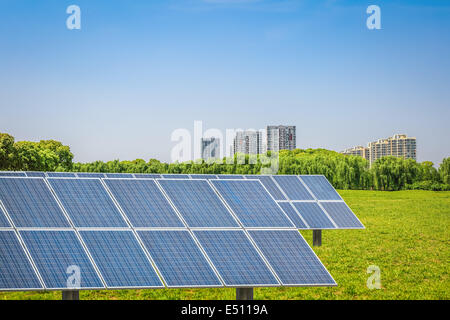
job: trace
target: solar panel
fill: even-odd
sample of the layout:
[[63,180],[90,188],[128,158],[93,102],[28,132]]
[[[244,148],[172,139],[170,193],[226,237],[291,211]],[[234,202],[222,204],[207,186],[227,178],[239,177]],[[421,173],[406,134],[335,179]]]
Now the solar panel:
[[79,231],[87,247],[100,271],[105,281],[108,288],[126,288],[153,287],[164,287],[156,272],[139,244],[132,231],[120,231]]
[[189,175],[185,174],[162,174],[162,178],[167,179],[190,179]]
[[245,227],[269,227],[273,228],[280,227],[295,227],[259,181],[255,180],[211,180],[211,182],[233,211]]
[[217,174],[218,179],[244,179],[244,176],[242,175],[223,174],[219,174],[218,176]]
[[344,202],[322,202],[320,203],[339,228],[364,228],[364,227],[351,210]]
[[4,171],[0,171],[0,177],[26,177],[26,174],[23,172]]
[[14,231],[0,231],[0,290],[12,290],[25,289],[30,290],[43,289],[43,288],[40,282],[17,237]]
[[301,286],[319,285],[328,286],[334,286],[337,284],[301,235],[296,230],[253,230],[248,232],[272,267],[283,285],[287,285],[292,286],[296,285]]
[[69,172],[47,172],[47,176],[49,177],[64,178],[74,178],[76,177],[75,173]]
[[104,173],[100,173],[82,172],[78,172],[77,175],[78,178],[105,178],[105,174]]
[[65,216],[44,180],[40,178],[0,178],[0,199],[16,227],[71,227]]
[[164,280],[168,287],[200,287],[223,286],[212,268],[188,231],[184,230],[172,231],[165,230],[163,231],[138,231],[138,234],[152,258]]
[[301,175],[300,177],[307,186],[318,200],[343,200],[340,196],[329,182],[324,176],[310,175]]
[[104,181],[127,216],[134,227],[184,227],[184,225],[168,201],[158,187],[154,180],[122,179],[105,179]]
[[256,179],[260,181],[265,187],[275,200],[286,200],[286,198],[276,184],[272,179],[271,176],[259,175],[245,175],[246,179]]
[[277,183],[279,185],[290,200],[315,200],[312,196],[304,186],[301,182],[297,176],[291,175],[274,175],[273,177]]
[[107,178],[134,178],[133,174],[129,173],[107,173],[105,174]]
[[156,179],[161,178],[161,175],[159,174],[134,174],[135,178],[144,179]]
[[10,223],[9,223],[5,213],[4,212],[2,207],[0,205],[0,228],[7,228],[11,227]]
[[320,207],[316,202],[294,202],[292,203],[299,213],[307,223],[311,229],[322,229],[335,228],[335,227],[324,211]]
[[217,179],[217,176],[212,174],[190,174],[191,179],[206,179],[208,180],[213,179]]
[[26,174],[27,177],[36,177],[45,178],[46,176],[45,172],[31,171],[27,171]]
[[294,224],[296,228],[301,229],[308,229],[308,228],[292,206],[289,202],[278,202],[278,203],[286,214],[287,214],[290,219]]
[[50,179],[49,177],[48,181],[54,190],[76,227],[128,227],[122,216],[105,189],[99,179],[90,179],[86,178],[80,179],[57,179],[59,178]]
[[275,286],[280,284],[265,263],[255,248],[242,230],[230,230],[226,231],[222,230],[218,231],[214,230],[204,230],[200,231],[193,231],[197,238],[219,273],[226,286]]
[[[83,248],[74,231],[19,231],[41,276],[47,289],[52,289],[85,288],[99,289],[104,287],[92,264]],[[79,270],[79,287],[77,284],[77,274],[76,270]]]
[[239,227],[239,225],[234,219],[223,203],[211,187],[206,180],[166,180],[162,179],[157,181],[164,190],[186,222],[191,227]]

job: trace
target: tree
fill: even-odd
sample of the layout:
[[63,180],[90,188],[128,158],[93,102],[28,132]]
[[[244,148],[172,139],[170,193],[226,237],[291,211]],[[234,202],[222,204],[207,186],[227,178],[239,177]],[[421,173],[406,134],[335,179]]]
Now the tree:
[[441,181],[445,184],[446,184],[450,185],[450,157],[446,158],[444,158],[439,168],[439,172],[441,179]]
[[6,133],[1,133],[0,131],[0,170],[9,170],[12,168],[14,157],[14,137]]

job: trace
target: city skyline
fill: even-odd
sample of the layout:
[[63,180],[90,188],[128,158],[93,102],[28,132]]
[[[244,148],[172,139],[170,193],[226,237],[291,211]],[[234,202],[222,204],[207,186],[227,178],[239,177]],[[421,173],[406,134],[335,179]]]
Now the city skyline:
[[215,127],[225,133],[226,128],[263,129],[269,123],[291,124],[297,126],[297,148],[324,148],[337,151],[400,132],[415,136],[419,144],[418,162],[429,160],[437,165],[449,155],[450,81],[450,4],[434,0],[425,2],[400,0],[376,2],[381,9],[382,30],[368,30],[366,24],[368,3],[356,1],[297,1],[285,0],[223,1],[189,0],[115,2],[79,0],[75,2],[81,9],[81,30],[68,30],[66,8],[74,2],[44,1],[37,3],[18,0],[0,2],[0,68],[0,131],[13,135],[17,141],[54,139],[70,146],[77,162],[155,158],[170,163],[171,148],[177,143],[171,141],[171,133],[180,127],[193,131],[193,120],[203,120],[206,129]]

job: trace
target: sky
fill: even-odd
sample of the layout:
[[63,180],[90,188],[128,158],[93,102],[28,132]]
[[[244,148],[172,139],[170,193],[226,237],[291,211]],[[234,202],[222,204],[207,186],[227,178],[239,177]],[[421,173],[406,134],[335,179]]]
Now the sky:
[[[193,133],[195,120],[203,121],[203,129],[262,129],[269,125],[297,125],[297,148],[325,148],[338,151],[399,133],[416,137],[418,161],[430,160],[437,164],[450,154],[450,1],[427,0],[423,1],[267,0],[135,0],[131,1],[75,0],[0,0],[0,132],[7,132],[19,140],[55,139],[70,146],[76,161],[151,159],[171,161],[171,151],[177,143],[170,139],[175,129],[184,128]],[[70,30],[66,27],[67,7],[74,4],[81,9],[81,30]],[[366,25],[368,5],[379,5],[381,13],[381,29],[369,30]]]

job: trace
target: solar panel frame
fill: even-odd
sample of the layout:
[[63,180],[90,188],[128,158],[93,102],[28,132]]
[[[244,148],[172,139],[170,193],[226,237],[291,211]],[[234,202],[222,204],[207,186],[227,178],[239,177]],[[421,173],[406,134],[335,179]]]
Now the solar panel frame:
[[229,180],[227,179],[236,180],[244,180],[246,179],[244,175],[232,174],[217,174],[217,179],[224,180]]
[[26,173],[22,171],[0,171],[0,177],[27,177]]
[[[304,238],[299,232],[298,230],[290,230],[275,228],[273,229],[256,229],[248,230],[249,236],[263,256],[273,271],[277,276],[278,280],[282,286],[291,287],[330,287],[337,286],[336,282],[328,270],[314,251],[309,245]],[[329,277],[334,282],[330,283],[293,283],[283,282],[282,278],[274,265],[274,262],[270,263],[272,259],[267,257],[268,255],[258,242],[252,234],[260,233],[259,232],[265,233],[272,232],[279,232],[296,234],[299,240],[302,244],[305,249],[309,251],[309,252],[316,261],[323,269]],[[271,239],[279,240],[279,237],[272,237]],[[278,250],[280,249],[280,246],[277,246]]]
[[[79,228],[78,232],[85,246],[85,249],[89,255],[95,263],[98,273],[102,276],[106,289],[160,289],[165,287],[165,286],[161,279],[159,272],[155,267],[154,262],[149,255],[146,249],[142,244],[139,237],[136,234],[135,230],[131,229],[121,228],[94,228],[96,229],[88,228]],[[120,286],[108,285],[108,281],[105,275],[105,271],[102,271],[102,266],[97,263],[100,259],[94,255],[92,248],[88,245],[89,241],[85,235],[88,233],[97,233],[99,232],[110,232],[115,233],[122,232],[130,234],[135,241],[137,245],[136,249],[140,249],[149,265],[160,284],[155,286]]]
[[190,178],[189,174],[161,174],[162,178],[165,179],[178,180],[185,179],[183,180],[190,179]]
[[[272,177],[279,187],[284,193],[286,195],[286,199],[288,200],[295,201],[302,201],[315,200],[314,196],[299,177],[295,175],[273,175]],[[293,192],[290,188],[293,186],[284,186],[284,188],[281,182],[282,177],[291,177],[291,179],[297,182],[301,185],[304,190],[298,191],[302,188],[294,190]],[[297,194],[292,194],[295,193]]]
[[[262,184],[266,187],[267,190],[272,196],[276,201],[281,201],[286,200],[288,199],[286,195],[277,182],[273,179],[272,175],[244,175],[245,179],[247,179],[260,180]],[[269,188],[264,182],[264,179],[266,180],[270,179],[270,180],[272,184]],[[275,195],[272,191],[274,191],[279,194]],[[260,179],[262,176],[262,180]],[[273,190],[273,188],[277,189]]]
[[27,177],[33,177],[46,178],[47,176],[45,172],[39,171],[27,171],[25,172]]
[[[61,207],[76,229],[77,228],[101,228],[130,228],[130,224],[126,216],[118,206],[115,200],[110,193],[107,187],[103,183],[102,179],[94,178],[46,178],[48,184],[53,191],[56,196]],[[113,205],[112,207],[116,210],[122,220],[116,218],[121,221],[116,221],[118,223],[122,221],[125,224],[115,226],[111,225],[99,226],[91,226],[83,225],[87,223],[85,214],[80,217],[78,212],[76,214],[70,210],[68,210],[69,205],[61,198],[62,194],[58,195],[58,191],[56,190],[55,186],[52,185],[51,181],[62,180],[67,180],[65,179],[75,181],[89,181],[87,180],[99,181],[103,191],[106,193],[106,199],[109,199]],[[100,219],[105,217],[99,216]],[[80,211],[78,207],[76,211],[79,211]],[[97,222],[100,223],[100,221]]]
[[134,175],[136,179],[156,179],[161,178],[161,174],[149,174],[135,173]]
[[105,173],[105,177],[108,178],[135,178],[133,174],[131,173]]
[[[222,278],[214,265],[207,255],[203,248],[200,244],[197,239],[193,234],[191,230],[187,228],[183,229],[176,229],[170,228],[158,229],[138,228],[134,228],[143,246],[148,253],[148,254],[164,283],[167,288],[216,288],[225,287],[224,282]],[[147,246],[143,238],[142,233],[146,233],[148,232],[152,233],[161,232],[186,232],[193,242],[205,260],[215,276],[219,281],[220,285],[169,285],[167,279],[164,275],[165,272],[162,272],[162,265],[156,262],[154,256],[155,256]],[[196,230],[217,230],[215,229],[193,229]]]
[[[335,224],[337,229],[365,229],[365,227],[360,220],[349,206],[343,201],[320,201],[318,202],[321,207]],[[326,204],[329,204],[327,203],[333,204],[331,203],[342,204],[349,214],[352,214],[348,217],[351,219],[355,222],[360,224],[360,226],[349,226],[343,225],[338,221],[336,221],[333,214],[329,214],[331,210],[326,208]]]
[[214,185],[214,181],[240,181],[238,182],[246,181],[252,183],[254,182],[252,181],[258,181],[258,182],[267,193],[272,200],[280,210],[281,212],[284,216],[291,224],[291,226],[278,226],[281,228],[295,228],[295,225],[281,207],[278,203],[268,191],[265,187],[261,182],[260,180],[250,179],[215,179],[208,181],[217,193],[223,200],[223,201],[227,206],[229,210],[233,215],[237,221],[241,224],[242,227],[246,229],[259,228],[272,228],[274,227],[254,226],[248,226],[242,222],[242,221],[239,216],[234,210],[232,206],[227,202],[225,198],[221,193],[219,189]]
[[[18,246],[16,249],[24,255],[26,259],[24,261],[28,261],[28,265],[33,273],[30,273],[35,275],[36,279],[40,286],[36,287],[31,286],[29,287],[13,287],[15,288],[9,287],[10,288],[4,287],[0,287],[0,291],[6,291],[10,292],[17,291],[33,291],[44,290],[45,288],[44,284],[38,270],[34,264],[27,249],[23,246],[23,242],[19,234],[15,230],[11,228],[5,229],[0,228],[0,234],[3,234],[3,232],[12,234],[14,238],[17,242],[14,244]],[[19,263],[19,261],[16,262]]]
[[[335,189],[324,175],[298,175],[300,179],[316,200],[321,201],[344,201],[337,191]],[[325,186],[321,185],[324,187],[328,188],[328,191],[317,190],[316,191],[314,187],[315,183],[311,181],[307,181],[311,179],[312,178],[310,177],[316,177],[320,178],[321,182],[325,184]],[[334,199],[330,198],[323,198],[321,194],[329,192],[327,193],[333,193],[334,197]],[[321,183],[316,183],[319,184]]]
[[213,179],[217,179],[217,175],[213,174],[190,174],[190,179],[197,179],[201,180],[205,179],[208,180]]
[[93,172],[77,172],[76,174],[77,178],[104,178],[106,177],[105,173]]
[[[209,181],[205,179],[157,179],[158,184],[166,197],[172,205],[173,207],[182,219],[186,226],[191,229],[199,229],[203,228],[214,229],[231,229],[242,228],[239,220],[234,214],[227,204],[222,198],[216,191]],[[208,186],[211,191],[214,195],[213,198],[217,198],[224,208],[225,209],[224,213],[228,213],[232,219],[229,222],[233,221],[236,224],[233,226],[213,226],[195,225],[200,222],[195,217],[191,217],[193,220],[188,222],[189,218],[187,219],[183,213],[181,208],[179,208],[168,192],[163,186],[168,180],[173,181],[188,181],[194,183],[194,181],[204,181]]]
[[[250,237],[248,233],[245,229],[215,229],[199,228],[197,229],[193,229],[192,232],[194,237],[209,259],[223,282],[225,287],[240,288],[267,287],[279,287],[281,284],[276,273],[274,273],[271,267],[268,263],[265,258],[261,253],[259,249],[254,242]],[[219,267],[217,266],[218,262],[215,262],[211,255],[205,247],[205,244],[201,241],[197,235],[203,232],[227,232],[225,233],[234,232],[238,232],[244,235],[244,236],[248,241],[251,246],[254,250],[261,260],[258,262],[263,262],[263,264],[276,281],[276,283],[268,283],[264,284],[256,283],[243,283],[239,284],[227,283],[227,282]]]
[[[322,207],[321,207],[319,202],[315,201],[291,201],[292,206],[294,207],[297,212],[303,219],[307,224],[311,230],[324,230],[328,229],[333,230],[338,229],[338,228],[334,221]],[[321,211],[324,215],[325,218],[330,221],[331,226],[326,226],[320,225],[322,226],[315,227],[313,221],[312,222],[308,216],[305,217],[301,210],[295,205],[298,204],[309,204],[315,204]]]
[[46,172],[47,177],[52,178],[77,178],[76,174],[73,172]]

